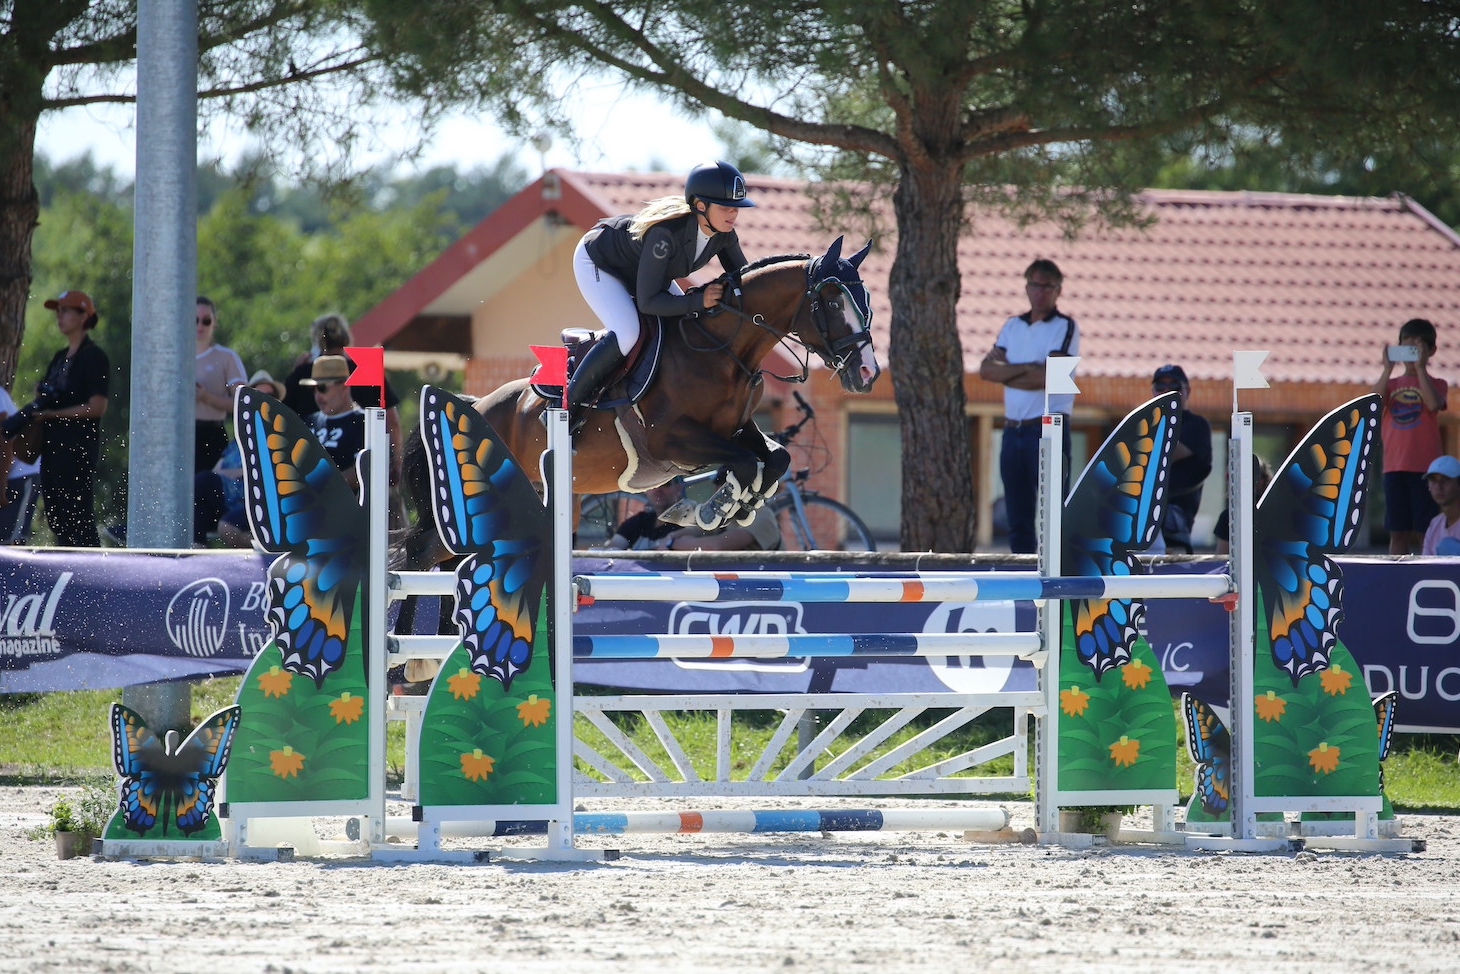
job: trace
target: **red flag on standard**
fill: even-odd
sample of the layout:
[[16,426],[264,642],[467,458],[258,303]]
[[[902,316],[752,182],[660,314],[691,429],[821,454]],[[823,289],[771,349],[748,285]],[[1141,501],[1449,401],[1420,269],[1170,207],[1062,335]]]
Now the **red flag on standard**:
[[568,350],[563,346],[529,346],[542,365],[534,380],[544,386],[567,386],[567,372]]
[[383,357],[384,353],[383,347],[346,347],[345,354],[355,363],[356,367],[344,383],[348,386],[384,386],[385,374]]
[[379,389],[379,405],[384,408],[386,401],[384,358],[384,347],[347,347],[344,352],[357,366],[346,379],[345,385],[374,387]]

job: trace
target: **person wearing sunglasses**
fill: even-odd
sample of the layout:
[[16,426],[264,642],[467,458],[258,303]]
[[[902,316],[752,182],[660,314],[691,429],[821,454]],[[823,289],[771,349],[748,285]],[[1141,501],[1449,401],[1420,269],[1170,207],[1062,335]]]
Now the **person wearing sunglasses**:
[[199,294],[196,304],[195,474],[212,470],[229,442],[224,420],[232,414],[235,387],[246,383],[248,374],[237,352],[216,343],[218,316],[213,300]]

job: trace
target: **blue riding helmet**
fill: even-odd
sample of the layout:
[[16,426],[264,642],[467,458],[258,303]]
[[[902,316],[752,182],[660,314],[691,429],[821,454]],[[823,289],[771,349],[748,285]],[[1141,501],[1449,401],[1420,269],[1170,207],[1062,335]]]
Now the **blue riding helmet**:
[[744,178],[738,169],[725,161],[698,165],[690,172],[685,185],[686,201],[692,205],[696,198],[709,203],[738,208],[756,206],[747,198]]

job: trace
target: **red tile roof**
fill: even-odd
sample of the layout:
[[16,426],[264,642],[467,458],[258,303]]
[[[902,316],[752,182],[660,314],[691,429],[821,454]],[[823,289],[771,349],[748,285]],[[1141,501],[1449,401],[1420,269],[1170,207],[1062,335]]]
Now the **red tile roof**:
[[[1376,199],[1277,194],[1150,190],[1140,197],[1155,222],[1147,229],[1091,230],[1070,242],[1052,223],[1022,227],[998,215],[978,213],[958,248],[962,279],[959,326],[967,369],[974,372],[1006,316],[1024,310],[1021,274],[1033,257],[1052,257],[1066,276],[1060,307],[1081,322],[1083,376],[1147,376],[1162,362],[1180,361],[1194,380],[1227,378],[1233,349],[1270,349],[1265,374],[1273,381],[1370,383],[1377,374],[1379,350],[1409,317],[1428,317],[1441,330],[1437,372],[1444,374],[1460,332],[1460,236],[1404,197]],[[604,174],[555,171],[562,182],[561,200],[539,203],[543,186],[536,184],[521,193],[535,202],[525,207],[508,204],[468,234],[504,247],[513,232],[500,224],[552,209],[584,229],[599,215],[632,212],[649,199],[681,191],[682,176],[663,174]],[[806,182],[748,177],[748,190],[758,207],[743,214],[737,228],[748,257],[823,250],[839,232],[818,227]],[[477,260],[486,259],[478,244],[465,239],[405,287],[418,296],[404,305],[394,296],[368,317],[370,340],[388,338],[460,276],[462,251],[469,242]],[[884,204],[877,221],[888,230],[861,269],[873,293],[878,348],[885,360],[890,313],[886,284],[896,243],[889,204]],[[861,246],[860,231],[848,229],[848,245]],[[389,316],[376,316],[394,301]]]

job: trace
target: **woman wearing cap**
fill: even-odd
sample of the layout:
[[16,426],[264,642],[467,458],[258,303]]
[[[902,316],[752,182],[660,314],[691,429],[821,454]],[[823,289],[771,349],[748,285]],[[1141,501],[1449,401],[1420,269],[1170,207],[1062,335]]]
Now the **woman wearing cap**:
[[100,547],[94,507],[96,466],[98,462],[101,418],[107,411],[110,367],[107,355],[88,335],[100,321],[93,301],[86,293],[72,289],[45,303],[45,308],[56,311],[58,328],[69,344],[54,355],[37,390],[35,420],[44,423],[41,478],[45,518],[59,545],[77,547]]
[[723,298],[724,284],[715,282],[686,295],[676,283],[716,257],[733,279],[747,263],[734,228],[740,208],[755,206],[746,196],[744,177],[726,161],[696,166],[687,177],[684,196],[667,196],[650,202],[637,213],[604,219],[582,238],[575,253],[574,270],[583,297],[609,331],[576,366],[565,396],[575,432],[583,423],[584,404],[596,396],[600,386],[618,369],[639,338],[639,313],[671,318],[713,307]]
[[223,420],[232,413],[234,388],[245,383],[247,374],[239,356],[231,349],[214,343],[218,321],[214,303],[208,297],[199,295],[196,304],[195,474],[210,471],[222,455],[229,440]]

